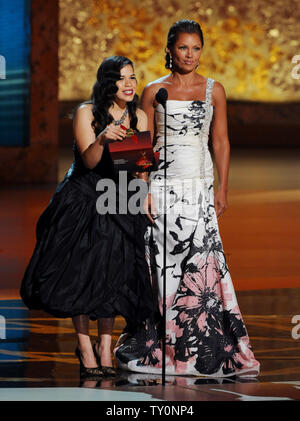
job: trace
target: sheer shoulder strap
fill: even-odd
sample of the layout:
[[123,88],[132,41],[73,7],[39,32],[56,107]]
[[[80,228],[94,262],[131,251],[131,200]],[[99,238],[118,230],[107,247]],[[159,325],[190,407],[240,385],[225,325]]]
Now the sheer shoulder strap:
[[212,92],[214,81],[214,79],[210,78],[207,79],[206,94],[206,98],[205,100],[208,105],[211,105],[211,100]]
[[211,106],[211,102],[212,92],[214,81],[212,78],[208,78],[207,81],[206,90],[205,109],[205,115],[202,133],[208,135],[210,126],[211,118],[212,120],[213,111]]

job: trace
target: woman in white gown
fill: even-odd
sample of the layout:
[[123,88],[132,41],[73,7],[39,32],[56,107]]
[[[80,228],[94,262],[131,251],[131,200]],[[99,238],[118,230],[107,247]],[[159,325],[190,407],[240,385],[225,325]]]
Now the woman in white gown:
[[[164,166],[167,165],[167,248],[166,285],[166,374],[223,377],[238,375],[255,376],[259,374],[260,363],[254,357],[247,332],[240,312],[222,244],[217,219],[227,208],[227,191],[230,149],[227,131],[226,98],[223,86],[210,78],[206,78],[196,73],[203,47],[203,33],[198,23],[186,20],[175,23],[169,30],[166,54],[166,68],[172,70],[170,74],[146,86],[142,96],[142,107],[148,116],[149,126],[156,140],[154,150],[160,152],[159,170],[151,173],[148,181],[150,189],[149,212],[154,221],[146,238],[149,268],[151,272],[153,288],[157,291],[159,308],[157,320],[148,320],[144,329],[134,333],[124,333],[120,338],[115,349],[116,364],[129,371],[160,374],[162,367],[161,326],[163,279],[163,244],[164,214],[162,204],[164,185]],[[167,113],[167,150],[166,158],[163,144],[164,134],[164,111],[162,106],[156,102],[155,96],[160,87],[168,90]],[[213,164],[208,147],[210,126],[212,126],[212,142],[219,178],[218,191],[214,194],[214,181]]]

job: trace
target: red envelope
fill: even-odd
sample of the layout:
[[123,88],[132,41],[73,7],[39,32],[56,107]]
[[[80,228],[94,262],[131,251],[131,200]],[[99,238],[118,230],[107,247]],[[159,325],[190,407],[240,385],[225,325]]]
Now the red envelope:
[[151,172],[157,170],[159,158],[159,152],[154,153],[152,143],[150,131],[145,131],[141,132],[136,132],[132,135],[127,137],[122,141],[120,141],[109,143],[109,149],[116,171],[142,172]]

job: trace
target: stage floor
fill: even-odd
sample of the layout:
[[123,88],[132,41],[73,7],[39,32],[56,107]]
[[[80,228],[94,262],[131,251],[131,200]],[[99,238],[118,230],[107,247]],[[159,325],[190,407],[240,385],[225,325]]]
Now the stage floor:
[[[300,399],[300,340],[292,338],[292,318],[299,308],[300,296],[300,289],[279,289],[273,290],[238,292],[238,298],[256,358],[261,362],[261,375],[257,378],[241,378],[235,377],[226,379],[170,376],[166,376],[166,386],[162,388],[160,376],[125,372],[120,372],[117,378],[107,378],[97,382],[90,381],[80,382],[78,361],[74,354],[75,336],[71,320],[54,318],[41,311],[28,311],[20,300],[0,300],[0,314],[6,318],[6,339],[0,342],[0,400],[66,400],[98,399],[111,401],[132,400],[202,401],[215,400],[262,400]],[[119,316],[115,322],[113,341],[116,341],[124,326],[124,320]],[[96,322],[91,322],[91,335],[97,337]],[[83,393],[78,395],[78,387],[98,390]]]
[[[1,234],[0,257],[0,322],[0,400],[57,400],[134,401],[221,401],[300,400],[300,334],[300,327],[296,327],[295,315],[300,324],[300,281],[299,236],[300,184],[295,151],[244,151],[231,151],[230,189],[228,195],[229,208],[219,220],[220,232],[241,311],[248,331],[255,356],[261,362],[261,375],[257,378],[237,378],[220,379],[168,376],[164,388],[159,376],[120,372],[117,378],[83,383],[79,382],[79,365],[74,353],[76,339],[70,319],[57,319],[39,311],[28,311],[21,301],[18,293],[21,279],[35,244],[35,225],[39,215],[47,205],[56,186],[15,186],[2,189],[0,199],[0,218]],[[62,151],[59,176],[60,181],[71,160],[70,152]],[[119,316],[115,321],[114,336],[115,342],[124,327],[124,320]],[[96,337],[96,324],[91,321],[91,334]]]

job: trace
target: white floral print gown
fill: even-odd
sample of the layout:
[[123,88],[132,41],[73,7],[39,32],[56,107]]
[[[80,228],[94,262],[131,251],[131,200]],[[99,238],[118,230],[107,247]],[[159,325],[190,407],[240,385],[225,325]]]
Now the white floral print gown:
[[165,161],[164,140],[164,111],[161,105],[157,106],[155,112],[157,136],[157,142],[154,149],[160,152],[159,170],[150,175],[150,187],[157,213],[154,225],[148,228],[146,239],[147,258],[152,278],[153,289],[157,292],[159,318],[148,320],[144,326],[136,332],[122,334],[114,351],[117,364],[124,369],[135,372],[160,374],[162,366],[161,329],[162,324],[163,270],[164,194],[164,166],[167,165],[167,187],[166,191],[167,235],[166,292],[166,375],[188,375],[222,377],[238,375],[255,376],[259,374],[260,365],[254,356],[237,301],[223,248],[214,206],[213,171],[213,164],[208,147],[209,130],[213,115],[214,109],[211,103],[211,96],[214,80],[207,78],[205,101],[191,101],[167,100],[167,155]]

